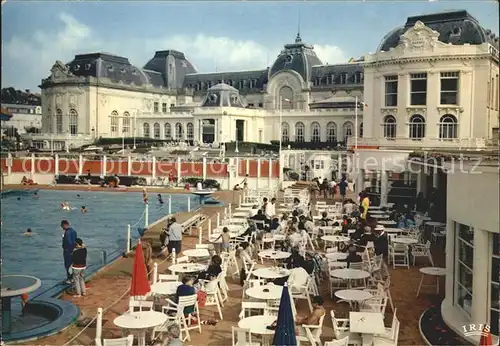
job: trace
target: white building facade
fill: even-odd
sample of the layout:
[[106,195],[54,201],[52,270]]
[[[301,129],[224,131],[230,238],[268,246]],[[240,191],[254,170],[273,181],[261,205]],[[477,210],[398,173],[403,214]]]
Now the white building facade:
[[26,129],[34,128],[41,131],[42,129],[42,106],[30,105],[6,104],[2,104],[3,108],[13,116],[9,120],[2,123],[2,128],[11,127],[16,128],[19,134],[26,134]]

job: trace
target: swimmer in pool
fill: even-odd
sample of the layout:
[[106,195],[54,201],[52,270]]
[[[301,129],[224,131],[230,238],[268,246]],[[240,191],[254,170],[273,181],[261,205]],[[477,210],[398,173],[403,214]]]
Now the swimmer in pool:
[[146,205],[148,202],[148,196],[146,188],[143,188],[142,195],[143,201]]
[[79,194],[76,195],[77,198],[81,198],[81,195]]
[[23,235],[26,236],[32,236],[33,234],[32,230],[30,229],[32,228],[28,228],[24,233]]
[[80,212],[81,211],[83,213],[87,213],[88,212],[88,208],[87,210],[86,206],[81,206]]
[[20,199],[21,201],[21,197],[17,197],[18,202]]
[[158,194],[157,198],[158,196],[158,203],[162,205],[163,203],[164,205],[164,202],[162,198],[161,194]]
[[34,199],[38,199],[39,197],[38,193],[36,192],[34,192],[32,196]]
[[71,206],[68,201],[63,201],[65,202],[61,203],[61,208],[64,210],[71,210]]

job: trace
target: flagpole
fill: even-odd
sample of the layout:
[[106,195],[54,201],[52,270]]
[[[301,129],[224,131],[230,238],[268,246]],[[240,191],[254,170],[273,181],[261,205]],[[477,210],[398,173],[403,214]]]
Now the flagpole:
[[357,149],[358,145],[358,98],[356,95],[355,100],[355,150]]

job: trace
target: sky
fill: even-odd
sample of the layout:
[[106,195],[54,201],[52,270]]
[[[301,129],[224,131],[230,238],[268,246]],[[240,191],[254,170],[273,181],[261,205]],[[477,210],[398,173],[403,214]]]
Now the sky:
[[76,53],[105,52],[128,57],[131,63],[139,67],[144,66],[157,50],[173,49],[184,52],[199,72],[234,71],[253,69],[263,69],[271,65],[284,44],[293,42],[299,27],[301,36],[304,42],[314,45],[316,53],[324,63],[334,64],[375,51],[382,38],[391,30],[404,24],[408,16],[457,9],[466,9],[486,28],[491,29],[498,34],[498,2],[492,0],[478,1],[447,1],[443,0],[391,2],[368,0],[362,2],[348,1],[289,2],[285,1],[185,1],[66,1],[34,1],[8,0],[2,6],[2,87],[12,86],[18,89],[28,89],[38,92],[41,79],[47,77],[55,61],[70,62]]

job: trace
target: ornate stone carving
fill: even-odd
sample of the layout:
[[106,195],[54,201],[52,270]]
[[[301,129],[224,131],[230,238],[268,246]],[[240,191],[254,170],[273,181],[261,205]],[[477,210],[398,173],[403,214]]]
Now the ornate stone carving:
[[69,101],[68,103],[70,108],[73,108],[77,106],[77,102],[78,98],[76,95],[72,94],[70,94],[69,97]]
[[102,94],[100,95],[99,96],[100,102],[103,107],[107,105],[108,99],[107,95]]
[[61,94],[56,94],[55,99],[56,108],[62,108],[62,101],[63,95]]
[[70,77],[74,76],[66,65],[60,61],[56,61],[56,62],[51,69],[51,75],[49,78],[54,82],[66,80],[69,76]]
[[439,33],[433,30],[428,27],[421,21],[417,21],[414,26],[402,35],[400,40],[400,44],[404,50],[408,49],[410,50],[423,51],[432,50],[436,45],[438,41]]

